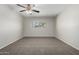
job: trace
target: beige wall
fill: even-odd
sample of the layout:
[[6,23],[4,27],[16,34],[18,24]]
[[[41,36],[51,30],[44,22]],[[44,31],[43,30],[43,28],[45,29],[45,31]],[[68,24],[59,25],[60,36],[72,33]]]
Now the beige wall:
[[11,43],[12,43],[17,40],[21,38],[22,38],[22,21],[19,15],[14,12],[11,10],[5,5],[0,5],[0,49],[10,44]]
[[[28,18],[24,19],[24,36],[27,37],[54,37],[55,35],[55,19],[52,17],[30,17],[32,18]],[[44,28],[34,28],[32,27],[32,23],[33,21],[37,21],[46,22],[47,24],[48,25]]]
[[57,18],[56,26],[57,32],[57,36],[56,37],[68,44],[74,47],[79,50],[79,5],[73,5],[67,9],[60,14]]

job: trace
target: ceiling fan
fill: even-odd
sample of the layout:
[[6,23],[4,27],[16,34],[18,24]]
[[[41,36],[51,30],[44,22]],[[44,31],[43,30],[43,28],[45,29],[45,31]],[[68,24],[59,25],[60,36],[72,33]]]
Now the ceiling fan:
[[36,6],[33,4],[26,4],[22,5],[20,4],[16,4],[16,5],[25,9],[22,10],[18,12],[26,12],[30,14],[32,14],[32,12],[40,13],[39,12],[41,11],[34,9],[32,9]]

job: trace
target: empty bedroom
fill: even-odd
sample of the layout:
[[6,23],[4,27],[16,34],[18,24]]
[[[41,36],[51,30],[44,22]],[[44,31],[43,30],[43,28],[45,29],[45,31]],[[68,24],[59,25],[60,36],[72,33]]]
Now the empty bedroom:
[[76,4],[0,4],[0,55],[79,55],[79,22],[78,24],[79,20],[79,6],[78,4],[74,5]]

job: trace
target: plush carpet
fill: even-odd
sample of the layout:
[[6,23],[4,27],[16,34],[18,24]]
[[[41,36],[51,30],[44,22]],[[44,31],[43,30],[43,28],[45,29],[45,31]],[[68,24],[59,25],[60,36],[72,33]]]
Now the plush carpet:
[[52,38],[48,37],[47,38],[43,37],[27,37],[22,39],[21,39],[15,42],[0,50],[0,55],[78,55],[79,53],[79,51],[75,49],[67,44],[63,42],[58,39],[51,37]]

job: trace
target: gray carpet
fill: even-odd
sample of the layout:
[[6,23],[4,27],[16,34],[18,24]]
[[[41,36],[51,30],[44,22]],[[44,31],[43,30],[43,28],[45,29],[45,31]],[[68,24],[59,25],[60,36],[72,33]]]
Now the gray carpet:
[[59,40],[55,38],[42,38],[38,37],[40,38],[24,38],[17,41],[4,48],[0,50],[0,54],[3,55],[75,55],[79,54],[79,51],[70,46]]

